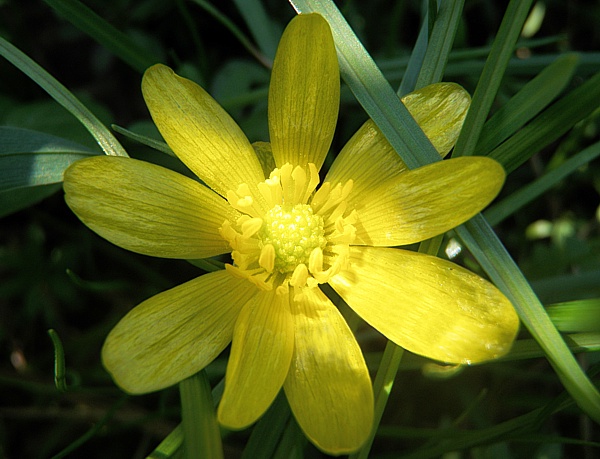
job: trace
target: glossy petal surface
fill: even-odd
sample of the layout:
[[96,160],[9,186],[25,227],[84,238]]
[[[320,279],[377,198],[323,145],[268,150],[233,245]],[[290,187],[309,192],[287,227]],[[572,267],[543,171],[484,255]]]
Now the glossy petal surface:
[[[373,121],[369,119],[347,143],[332,166],[325,180],[335,184],[339,182],[345,183],[349,179],[354,179],[354,186],[351,198],[361,195],[365,190],[377,186],[380,182],[396,176],[406,170],[406,166]],[[443,158],[454,145],[460,132],[470,104],[470,96],[462,87],[453,83],[439,83],[427,86],[405,96],[402,101]]]
[[208,257],[228,252],[229,247],[219,234],[218,229],[225,219],[235,218],[236,214],[222,198],[197,182],[173,171],[149,163],[128,158],[98,156],[73,163],[65,172],[64,186],[66,202],[83,223],[104,238],[121,247],[142,254],[160,257],[190,259]]
[[354,243],[375,246],[388,246],[405,245],[425,240],[442,233],[463,223],[487,206],[496,196],[504,183],[505,173],[500,164],[488,158],[482,157],[461,157],[431,164],[405,173],[367,189],[353,200],[359,217],[357,224],[357,238]]
[[274,291],[258,293],[243,309],[236,322],[225,380],[225,389],[218,410],[219,423],[231,429],[241,429],[255,422],[268,408],[280,390],[288,372],[292,355],[294,342],[294,327],[290,311],[288,295],[275,295]]
[[305,299],[291,304],[295,327],[295,348],[289,374],[284,385],[285,392],[295,417],[303,431],[312,442],[324,451],[333,454],[341,454],[358,449],[367,438],[373,422],[373,395],[370,378],[360,349],[352,333],[338,310],[320,290],[316,288],[306,291]]
[[235,321],[244,304],[248,302],[256,292],[246,281],[235,278],[225,271],[218,271],[200,277],[154,296],[132,309],[113,329],[108,336],[102,350],[102,358],[104,365],[121,388],[130,393],[144,393],[159,390],[174,384],[198,372],[211,362],[231,341]]
[[508,352],[517,332],[519,322],[514,308],[505,296],[489,282],[457,265],[439,258],[404,250],[384,248],[354,247],[351,251],[351,268],[334,277],[329,283],[359,315],[389,339],[411,352],[444,362],[463,364],[474,363],[496,358]]
[[269,92],[269,131],[273,154],[278,168],[287,163],[304,166],[308,163],[313,163],[320,169],[330,146],[338,116],[340,83],[337,57],[330,29],[324,18],[316,14],[297,15],[288,25],[281,39],[274,62]]
[[209,186],[223,196],[230,190],[234,190],[242,183],[247,183],[251,188],[264,179],[261,167],[249,142],[239,127],[221,106],[203,89],[195,83],[177,75],[169,67],[158,64],[146,70],[142,83],[143,96],[155,123],[165,140],[178,157],[200,178]]

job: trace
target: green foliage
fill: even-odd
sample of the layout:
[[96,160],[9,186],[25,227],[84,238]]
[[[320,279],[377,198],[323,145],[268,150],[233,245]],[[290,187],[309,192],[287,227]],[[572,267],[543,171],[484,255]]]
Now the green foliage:
[[[403,352],[367,327],[338,301],[364,350],[374,382],[379,423],[371,441],[352,457],[503,457],[595,457],[600,450],[598,379],[600,348],[600,93],[600,8],[562,2],[536,2],[535,15],[530,12],[531,1],[499,2],[411,1],[336,2],[309,0],[293,0],[296,9],[321,11],[329,20],[336,38],[344,81],[339,127],[331,152],[333,156],[368,115],[375,120],[410,168],[439,158],[396,96],[436,80],[458,81],[473,95],[473,104],[454,155],[488,155],[502,163],[509,175],[499,201],[449,237],[433,239],[418,249],[428,253],[439,252],[496,282],[516,304],[525,327],[510,353],[496,363],[466,368],[447,368]],[[138,88],[143,70],[158,61],[201,83],[230,112],[252,141],[268,140],[266,115],[269,69],[282,29],[295,13],[287,2],[274,0],[190,1],[163,2],[156,0],[46,0],[34,6],[0,1],[0,101],[0,339],[5,357],[0,368],[0,457],[128,457],[183,458],[196,448],[222,454],[217,442],[222,441],[225,457],[262,458],[325,457],[305,440],[282,394],[254,427],[241,432],[218,431],[209,414],[222,393],[227,353],[177,389],[135,398],[120,393],[101,366],[99,350],[109,330],[131,307],[155,293],[222,266],[226,259],[161,261],[123,252],[92,234],[69,212],[60,194],[63,171],[75,160],[100,153],[138,157],[186,172],[151,124]],[[527,18],[533,16],[526,35],[520,32]]]

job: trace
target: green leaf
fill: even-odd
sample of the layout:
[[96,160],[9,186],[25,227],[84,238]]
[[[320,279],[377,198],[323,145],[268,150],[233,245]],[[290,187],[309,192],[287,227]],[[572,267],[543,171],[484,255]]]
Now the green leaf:
[[0,168],[3,172],[0,176],[0,191],[5,191],[16,188],[62,183],[64,170],[75,161],[87,157],[99,154],[71,141],[43,133],[20,128],[0,127]]
[[507,8],[473,96],[470,108],[464,123],[463,128],[455,146],[453,156],[472,155],[476,154],[476,147],[481,131],[497,93],[517,41],[532,4],[534,0],[511,0]]
[[103,19],[78,0],[44,0],[49,6],[79,29],[90,36],[113,53],[131,67],[141,73],[150,66],[161,61],[158,57],[154,55],[148,50],[141,47],[128,36],[117,29]]
[[553,101],[564,89],[572,77],[579,61],[578,54],[568,54],[558,58],[530,81],[503,106],[493,116],[484,126],[476,148],[476,155],[487,155],[490,151],[517,131]]
[[4,217],[11,214],[19,211],[35,204],[50,196],[63,188],[60,184],[51,184],[33,187],[12,189],[4,192],[0,192],[0,218]]
[[205,371],[201,372],[180,382],[179,384],[181,399],[184,439],[185,457],[189,459],[203,458],[208,459],[223,459],[223,452],[219,427],[217,423],[213,400],[209,383]]
[[561,303],[548,306],[546,309],[550,317],[559,330],[565,332],[600,332],[600,298],[594,298]]
[[55,79],[30,58],[0,36],[0,54],[35,82],[51,96],[57,102],[65,108],[81,122],[95,139],[105,154],[119,156],[128,156],[124,149],[112,134],[96,117],[88,108],[84,105],[65,87]]
[[574,126],[578,122],[588,116],[600,106],[600,73],[597,74],[553,104],[541,113],[522,129],[492,151],[489,156],[502,164],[508,173],[514,170],[534,154],[553,142]]
[[272,62],[274,58],[280,36],[283,32],[274,22],[270,20],[264,7],[260,0],[233,0],[244,19],[246,24],[263,54]]

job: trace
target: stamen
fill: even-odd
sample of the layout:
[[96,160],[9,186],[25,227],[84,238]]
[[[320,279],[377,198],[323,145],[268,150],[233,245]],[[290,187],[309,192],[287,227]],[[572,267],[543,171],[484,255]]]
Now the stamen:
[[269,273],[273,272],[275,261],[275,250],[272,244],[266,244],[261,250],[260,255],[258,261],[260,266],[264,268]]

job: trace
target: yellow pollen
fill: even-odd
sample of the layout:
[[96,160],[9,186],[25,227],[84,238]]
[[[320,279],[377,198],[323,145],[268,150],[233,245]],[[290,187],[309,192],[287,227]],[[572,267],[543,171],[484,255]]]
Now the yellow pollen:
[[241,214],[235,221],[225,221],[220,229],[220,235],[231,245],[233,264],[225,266],[231,274],[248,280],[262,290],[274,290],[279,294],[286,294],[292,286],[295,299],[302,297],[304,288],[314,288],[319,284],[326,282],[349,265],[349,247],[354,241],[356,233],[355,224],[358,218],[356,210],[348,208],[347,198],[352,190],[352,180],[338,184],[325,183],[317,190],[319,179],[318,171],[313,163],[303,167],[286,164],[273,170],[268,178],[255,188],[260,196],[253,196],[250,187],[245,183],[227,193],[228,203]]
[[307,263],[311,253],[315,248],[324,248],[327,242],[325,237],[323,220],[321,216],[313,214],[312,208],[305,204],[298,204],[292,207],[277,205],[267,212],[263,219],[263,225],[258,234],[260,240],[263,246],[272,246],[274,250],[274,269],[282,273],[289,273],[294,271],[299,264]]

